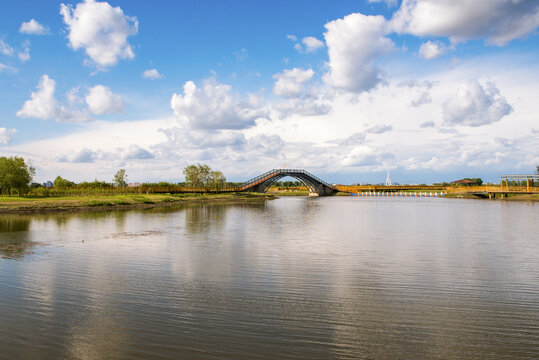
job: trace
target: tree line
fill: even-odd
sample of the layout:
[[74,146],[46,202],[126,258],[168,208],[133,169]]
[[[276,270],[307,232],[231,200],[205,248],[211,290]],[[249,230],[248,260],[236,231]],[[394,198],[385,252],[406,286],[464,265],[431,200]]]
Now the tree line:
[[[176,184],[165,182],[141,184],[135,192],[145,191],[150,193],[152,189],[161,188],[187,187],[204,190],[219,191],[229,187],[234,187],[239,185],[239,183],[227,183],[226,178],[222,172],[218,170],[212,170],[207,164],[193,164],[185,167],[183,171],[185,178],[185,182]],[[36,172],[35,168],[29,163],[27,164],[22,157],[13,156],[11,157],[0,157],[0,194],[6,194],[11,195],[15,193],[20,196],[27,193],[30,189],[37,188],[42,188],[41,184],[31,183]],[[125,191],[127,186],[127,174],[125,169],[119,169],[114,176],[112,183],[95,180],[92,182],[82,182],[78,184],[72,181],[63,178],[59,176],[54,180],[53,188],[60,190],[76,189],[81,190],[106,190]],[[281,187],[290,187],[301,186],[300,181],[282,181],[274,184]],[[479,185],[483,183],[480,178],[465,178],[472,181]],[[539,164],[536,168],[536,172],[539,176]],[[534,186],[536,182],[531,181],[530,185]],[[520,184],[514,181],[515,185]]]
[[221,171],[213,170],[206,164],[189,165],[184,168],[185,182],[177,184],[166,182],[140,184],[136,189],[128,188],[126,169],[119,169],[113,178],[113,182],[95,180],[90,182],[86,181],[79,183],[57,176],[52,184],[52,189],[32,181],[36,172],[35,168],[21,157],[14,156],[12,157],[0,157],[0,194],[15,195],[22,195],[30,193],[37,196],[56,196],[99,193],[136,192],[150,192],[165,189],[177,190],[178,187],[217,191],[230,187],[238,186],[238,183],[227,183],[226,178]]

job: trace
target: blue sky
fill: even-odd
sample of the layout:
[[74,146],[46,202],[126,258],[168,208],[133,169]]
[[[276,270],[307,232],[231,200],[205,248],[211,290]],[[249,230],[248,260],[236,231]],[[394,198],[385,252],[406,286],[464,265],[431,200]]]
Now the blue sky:
[[291,2],[153,1],[7,1],[3,2],[0,17],[0,155],[22,155],[36,166],[38,182],[61,176],[77,181],[97,179],[110,181],[117,168],[126,168],[130,181],[182,181],[181,169],[189,163],[201,162],[222,170],[230,180],[243,180],[274,167],[302,167],[332,182],[383,182],[389,169],[395,182],[433,182],[473,176],[496,182],[501,173],[531,173],[539,162],[539,122],[534,94],[538,94],[539,4],[535,1],[456,1],[295,1]]

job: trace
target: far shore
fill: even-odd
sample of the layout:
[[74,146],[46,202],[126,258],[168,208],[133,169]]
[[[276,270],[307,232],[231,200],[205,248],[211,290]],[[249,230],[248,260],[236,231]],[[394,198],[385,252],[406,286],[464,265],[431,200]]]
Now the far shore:
[[[210,194],[139,194],[117,195],[105,195],[62,197],[30,197],[0,196],[0,214],[23,214],[84,211],[107,211],[125,209],[164,207],[169,207],[181,205],[213,203],[234,203],[257,202],[269,200],[282,196],[309,196],[309,191],[271,191],[267,193],[232,193]],[[498,198],[495,200],[510,201],[539,201],[539,194],[522,194],[507,197],[503,199]],[[478,196],[463,194],[447,194],[445,198],[489,200]],[[346,196],[351,194],[338,192],[337,196]]]
[[44,198],[38,197],[0,197],[0,214],[23,214],[42,213],[65,212],[88,211],[105,211],[127,209],[162,207],[169,207],[181,205],[213,203],[236,203],[257,202],[275,199],[275,195],[267,194],[245,193],[226,193],[222,194],[147,194],[125,195],[89,196],[81,197],[48,197]]

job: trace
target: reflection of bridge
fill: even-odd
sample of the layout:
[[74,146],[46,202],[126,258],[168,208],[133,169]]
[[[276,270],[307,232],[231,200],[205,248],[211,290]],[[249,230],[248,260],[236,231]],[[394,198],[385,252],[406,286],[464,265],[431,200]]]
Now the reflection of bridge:
[[239,190],[242,191],[257,192],[261,193],[267,191],[272,184],[284,177],[293,177],[305,184],[311,194],[315,194],[322,196],[333,195],[339,191],[331,185],[304,170],[296,169],[273,169],[246,182],[247,183],[242,184]]

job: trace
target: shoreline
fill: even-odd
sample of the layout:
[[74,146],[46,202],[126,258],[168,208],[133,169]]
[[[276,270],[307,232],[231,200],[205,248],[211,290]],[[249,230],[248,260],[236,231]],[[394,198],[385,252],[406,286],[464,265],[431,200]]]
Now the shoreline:
[[232,194],[208,194],[181,196],[153,194],[132,196],[130,195],[84,197],[79,199],[75,198],[52,198],[18,199],[14,201],[0,201],[0,215],[19,214],[44,214],[64,212],[99,211],[108,211],[138,209],[146,209],[164,207],[170,207],[195,204],[211,204],[215,203],[224,204],[231,204],[252,203],[275,199],[277,197],[271,194],[237,193]]

